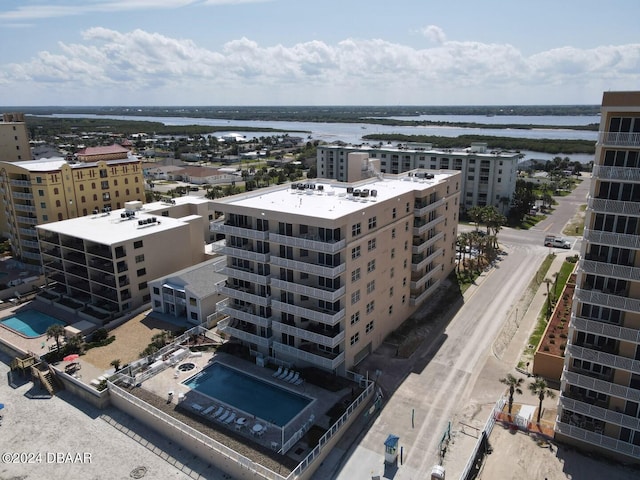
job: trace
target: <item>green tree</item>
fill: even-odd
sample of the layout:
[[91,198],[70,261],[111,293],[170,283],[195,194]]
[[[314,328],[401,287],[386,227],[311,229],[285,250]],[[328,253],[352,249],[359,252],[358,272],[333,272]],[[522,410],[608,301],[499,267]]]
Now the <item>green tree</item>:
[[523,393],[521,387],[524,381],[522,378],[518,378],[511,374],[507,374],[506,377],[500,379],[499,381],[504,384],[509,388],[508,407],[508,412],[510,416],[512,412],[513,398],[516,393],[520,395]]
[[545,380],[541,378],[537,378],[536,380],[529,384],[528,388],[533,396],[537,396],[539,403],[537,418],[537,423],[540,423],[542,412],[542,403],[545,398],[555,398],[555,393],[549,389],[547,384]]
[[475,223],[476,229],[477,230],[478,230],[479,224],[482,219],[483,209],[482,207],[478,206],[472,206],[467,210],[467,214],[473,223]]
[[116,372],[120,369],[121,361],[120,359],[115,359],[110,362],[110,363],[114,368]]
[[65,335],[65,331],[63,325],[59,324],[55,324],[48,327],[46,331],[46,335],[47,339],[54,338],[56,345],[57,352],[60,352],[60,339]]

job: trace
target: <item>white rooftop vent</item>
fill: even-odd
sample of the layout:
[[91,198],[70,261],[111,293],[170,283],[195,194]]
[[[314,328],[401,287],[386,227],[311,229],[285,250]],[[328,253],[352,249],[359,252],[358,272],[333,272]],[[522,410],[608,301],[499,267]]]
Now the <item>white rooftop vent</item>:
[[138,200],[134,201],[129,201],[124,203],[125,210],[130,211],[138,211],[142,210],[142,202]]

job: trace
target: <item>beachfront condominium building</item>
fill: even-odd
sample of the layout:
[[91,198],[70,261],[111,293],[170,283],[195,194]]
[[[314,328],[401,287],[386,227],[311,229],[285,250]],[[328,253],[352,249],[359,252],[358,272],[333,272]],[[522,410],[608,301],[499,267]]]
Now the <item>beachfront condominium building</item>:
[[[194,214],[173,218],[172,213],[173,204],[158,202],[147,204],[137,201],[126,202],[123,209],[95,213],[80,217],[36,226],[47,286],[39,296],[55,306],[72,310],[87,320],[104,324],[122,315],[150,304],[151,298],[148,282],[204,261],[208,258],[205,252],[203,236],[203,224],[209,225],[209,217]],[[176,212],[182,212],[181,203],[190,200],[184,196],[185,200],[176,199]]]
[[555,438],[614,456],[626,462],[640,462],[640,177],[640,92],[606,92],[603,97],[600,128],[585,221],[584,239],[577,271],[577,278],[569,336],[562,379]]
[[506,214],[515,191],[520,154],[496,150],[488,152],[486,143],[479,142],[461,150],[433,148],[432,144],[406,144],[396,146],[368,145],[349,146],[327,145],[319,145],[317,151],[317,174],[319,178],[335,179],[345,182],[355,181],[375,175],[376,172],[398,174],[416,169],[447,170],[456,170],[461,172],[461,191],[460,210],[463,211],[473,206],[482,206],[493,205],[501,212]]
[[384,175],[351,184],[322,180],[271,188],[215,200],[215,209],[225,215],[211,227],[226,238],[218,250],[227,256],[227,265],[221,272],[228,276],[227,285],[220,291],[230,299],[225,309],[229,317],[218,324],[221,330],[250,348],[255,354],[282,364],[299,367],[312,366],[342,374],[378,347],[382,341],[430,297],[454,268],[460,177],[459,172],[439,171],[416,175]]
[[13,256],[27,263],[39,265],[41,260],[39,252],[35,227],[37,225],[83,216],[112,209],[122,208],[127,201],[138,200],[144,201],[144,182],[139,159],[128,155],[126,150],[119,152],[116,158],[106,160],[86,161],[68,160],[60,157],[56,158],[11,162],[0,162],[0,191],[7,220],[7,230],[6,235],[10,240]]

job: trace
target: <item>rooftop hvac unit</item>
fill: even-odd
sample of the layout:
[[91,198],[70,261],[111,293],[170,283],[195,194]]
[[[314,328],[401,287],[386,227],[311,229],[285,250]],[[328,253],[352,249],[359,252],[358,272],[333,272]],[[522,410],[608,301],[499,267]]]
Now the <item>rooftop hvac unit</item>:
[[353,194],[354,190],[354,188],[352,187],[347,187],[346,192],[349,194]]
[[355,189],[353,192],[353,196],[355,197],[359,197],[361,193],[362,192],[358,189]]
[[298,184],[296,183],[292,183],[291,185],[291,189],[296,189],[298,188]]
[[429,179],[433,179],[434,178],[434,174],[432,173],[426,173],[425,176],[425,178]]
[[375,190],[371,190],[371,196],[373,197],[377,197],[377,190],[373,189]]
[[363,197],[368,197],[369,195],[369,189],[363,189],[360,196]]
[[318,187],[317,187],[319,191],[323,191],[324,190],[324,186],[322,185],[318,185]]

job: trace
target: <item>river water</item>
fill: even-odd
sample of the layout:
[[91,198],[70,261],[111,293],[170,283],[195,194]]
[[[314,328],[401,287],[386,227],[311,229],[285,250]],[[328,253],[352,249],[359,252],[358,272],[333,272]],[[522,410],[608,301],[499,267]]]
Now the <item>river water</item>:
[[[390,117],[405,120],[425,120],[458,123],[462,122],[484,124],[537,125],[541,128],[530,129],[474,128],[464,128],[456,126],[390,126],[365,123],[327,123],[284,121],[252,121],[186,117],[137,116],[83,114],[54,114],[49,117],[66,118],[94,118],[133,121],[159,122],[168,125],[197,125],[202,126],[229,127],[229,130],[216,130],[210,134],[217,136],[234,132],[233,127],[277,129],[292,136],[302,136],[312,140],[331,142],[340,141],[349,144],[361,144],[367,142],[361,138],[368,134],[386,134],[431,135],[449,137],[456,137],[462,135],[477,135],[540,139],[592,140],[595,144],[598,132],[590,131],[574,130],[568,127],[578,125],[599,124],[600,116],[509,116],[447,115],[423,115],[412,117]],[[542,160],[559,156],[563,157],[568,156],[571,160],[586,163],[593,160],[593,155],[577,154],[548,154],[524,151],[523,161],[533,158]],[[267,132],[241,131],[249,139],[271,135]],[[566,125],[567,129],[554,129],[544,128],[545,125]]]

